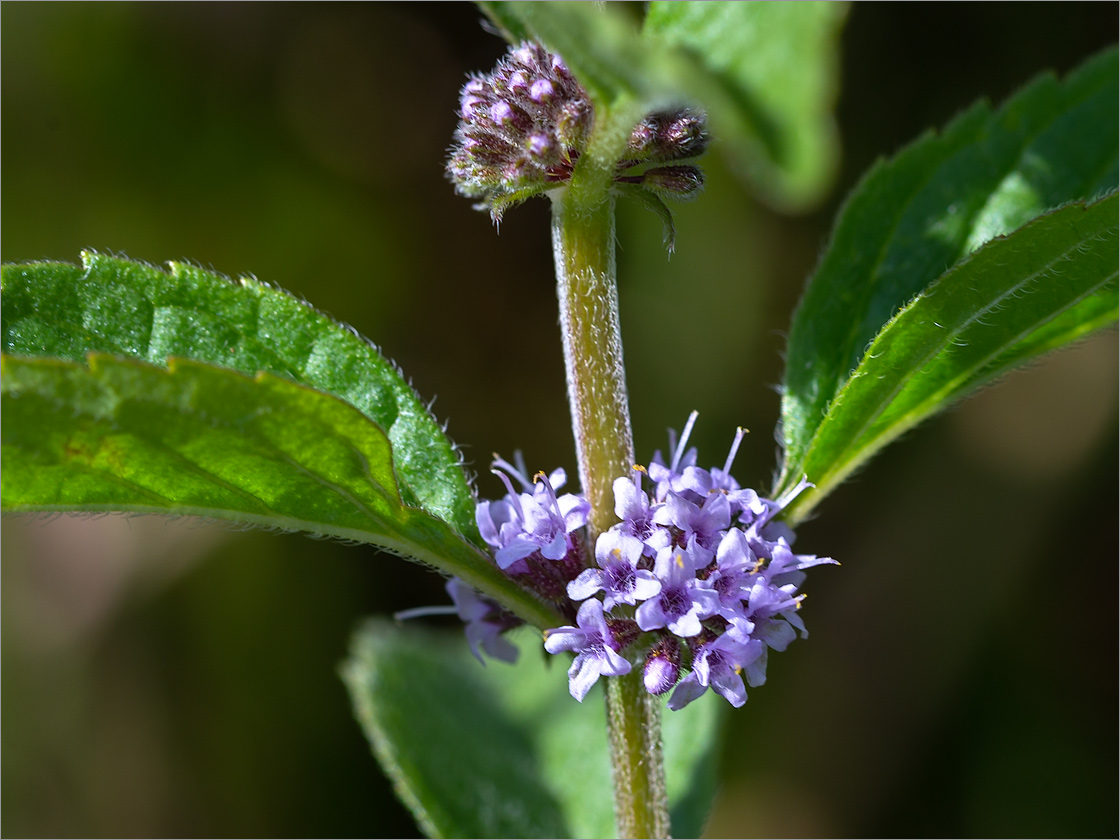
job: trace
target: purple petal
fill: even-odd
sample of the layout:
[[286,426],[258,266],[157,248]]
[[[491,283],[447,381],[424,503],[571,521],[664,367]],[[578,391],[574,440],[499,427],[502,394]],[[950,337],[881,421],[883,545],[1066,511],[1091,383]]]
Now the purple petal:
[[601,569],[586,569],[576,578],[567,584],[567,596],[573,601],[582,601],[590,597],[603,588]]

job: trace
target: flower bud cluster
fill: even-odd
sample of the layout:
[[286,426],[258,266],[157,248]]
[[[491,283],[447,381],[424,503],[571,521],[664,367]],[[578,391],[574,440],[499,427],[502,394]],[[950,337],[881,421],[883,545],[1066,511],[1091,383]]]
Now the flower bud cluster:
[[[561,470],[530,482],[523,468],[497,459],[494,467],[509,491],[503,500],[479,503],[476,516],[483,539],[492,547],[497,565],[554,605],[574,623],[546,631],[544,646],[549,653],[575,652],[568,674],[571,695],[581,701],[601,675],[619,676],[641,666],[646,690],[657,696],[670,692],[669,709],[680,709],[711,688],[737,707],[747,702],[743,674],[751,687],[763,684],[769,650],[783,651],[797,635],[808,635],[798,612],[805,596],[798,592],[807,568],[836,561],[792,552],[793,532],[774,517],[809,484],[804,481],[776,502],[738,484],[729,471],[744,432],[740,429],[723,467],[707,470],[696,466],[696,450],[686,445],[696,414],[692,414],[679,443],[671,433],[668,463],[657,452],[648,469],[636,466],[631,475],[614,481],[615,512],[620,522],[596,538],[593,566],[585,561],[579,533],[587,521],[590,506],[581,496],[555,494],[566,478]],[[486,650],[517,621],[475,593],[467,611],[462,593],[455,599],[475,651],[481,642]],[[515,492],[510,478],[520,481],[522,492]]]
[[[488,209],[496,223],[505,209],[531,196],[565,184],[588,142],[595,117],[590,97],[559,56],[550,53],[538,44],[526,42],[513,46],[488,75],[473,75],[461,90],[459,122],[446,171],[459,193],[467,197],[482,199],[479,209]],[[708,143],[703,113],[682,109],[648,115],[634,128],[626,150],[626,159],[618,163],[615,184],[637,186],[657,196],[691,197],[704,185],[700,168],[682,164],[659,166],[701,155]]]

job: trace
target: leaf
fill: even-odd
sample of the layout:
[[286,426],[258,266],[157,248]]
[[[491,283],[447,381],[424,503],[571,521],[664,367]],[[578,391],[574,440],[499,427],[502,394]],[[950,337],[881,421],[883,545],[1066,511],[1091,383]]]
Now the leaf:
[[[789,509],[794,519],[804,516],[832,487],[874,451],[910,426],[1014,365],[1083,334],[1088,327],[1107,322],[1114,295],[1106,276],[1088,277],[1075,267],[1084,259],[1087,271],[1116,250],[1107,227],[1088,232],[1067,261],[1051,225],[1079,231],[1087,221],[1069,227],[1071,214],[1081,212],[1099,226],[1108,206],[1089,213],[1072,209],[991,246],[1006,260],[996,265],[983,258],[989,272],[979,279],[973,306],[995,306],[957,342],[978,342],[991,358],[953,385],[893,428],[879,428],[874,446],[865,440],[857,452],[822,439],[824,424],[844,424],[852,373],[866,363],[879,375],[868,346],[888,321],[943,274],[985,242],[1020,227],[1052,207],[1098,195],[1116,187],[1118,176],[1117,54],[1115,49],[1092,59],[1061,83],[1049,74],[1038,79],[994,113],[982,103],[966,111],[939,135],[925,135],[890,161],[876,164],[849,198],[837,222],[831,242],[796,311],[790,333],[781,416],[784,462],[775,493],[788,491],[804,474],[819,486]],[[1044,282],[1066,281],[1081,284],[1057,309],[1045,312],[1036,288]],[[899,373],[910,379],[909,389],[920,389],[927,380],[923,357],[917,353]],[[1019,323],[1015,310],[1024,306],[1034,325],[996,341],[1005,324]],[[942,290],[971,282],[972,270],[963,262],[959,272],[946,274]],[[1047,246],[1055,267],[1032,279]],[[948,366],[967,355],[947,344],[941,351]],[[1082,294],[1105,297],[1079,304]],[[982,325],[997,326],[988,337]]]
[[446,521],[467,538],[478,542],[473,499],[453,445],[400,373],[371,343],[290,295],[249,277],[234,281],[183,263],[170,263],[168,272],[136,262],[84,251],[82,267],[61,263],[39,263],[3,266],[2,334],[5,353],[82,361],[90,351],[125,356],[163,365],[170,356],[194,359],[253,375],[261,370],[332,394],[356,407],[388,433],[403,500]]
[[172,359],[167,369],[130,359],[91,354],[88,367],[64,360],[3,357],[0,384],[3,396],[3,510],[9,512],[72,510],[136,512],[202,516],[366,542],[458,576],[541,627],[555,626],[558,617],[501,573],[487,555],[475,548],[434,515],[404,505],[396,481],[391,443],[384,431],[355,408],[339,399],[264,372],[254,378],[194,361]]
[[704,102],[711,114],[713,135],[729,143],[741,166],[764,197],[786,210],[802,209],[819,200],[833,179],[839,159],[839,135],[833,112],[838,93],[839,63],[839,38],[847,12],[847,4],[834,2],[773,3],[769,2],[655,2],[650,3],[643,31],[647,40],[684,49],[708,72],[692,80],[690,91]]
[[[525,633],[519,662],[514,668],[497,662],[483,668],[470,656],[462,639],[411,628],[407,631],[374,619],[359,629],[343,672],[357,716],[382,767],[426,834],[438,837],[614,837],[613,798],[602,691],[598,688],[580,705],[567,694],[566,660],[544,656],[537,638]],[[714,751],[722,708],[717,698],[707,697],[663,718],[664,746],[674,836],[699,836],[715,791]]]

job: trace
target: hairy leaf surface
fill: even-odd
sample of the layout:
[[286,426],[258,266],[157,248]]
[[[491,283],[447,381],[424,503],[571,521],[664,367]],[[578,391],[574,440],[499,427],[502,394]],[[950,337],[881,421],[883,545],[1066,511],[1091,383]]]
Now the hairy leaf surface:
[[85,252],[82,266],[59,263],[12,264],[3,266],[3,352],[16,355],[52,357],[80,361],[90,352],[127,356],[163,366],[170,356],[194,359],[252,375],[265,372],[330,393],[350,403],[385,430],[393,448],[393,461],[404,502],[440,517],[470,539],[477,541],[472,495],[453,445],[401,374],[371,343],[292,296],[249,277],[234,281],[189,265],[171,262],[168,272],[142,263]]

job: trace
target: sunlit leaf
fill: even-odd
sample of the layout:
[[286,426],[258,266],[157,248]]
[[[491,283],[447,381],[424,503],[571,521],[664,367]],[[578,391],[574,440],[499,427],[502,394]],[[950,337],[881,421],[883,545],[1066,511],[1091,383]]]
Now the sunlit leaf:
[[171,263],[167,272],[142,263],[85,252],[82,266],[59,263],[12,264],[3,266],[2,332],[4,353],[82,361],[89,352],[127,356],[162,365],[171,356],[195,359],[251,375],[265,372],[333,394],[356,407],[388,433],[404,502],[442,518],[467,537],[477,541],[472,495],[453,445],[394,365],[383,357],[371,343],[294,297],[249,277],[234,281],[187,264]]
[[[969,109],[940,134],[924,136],[891,160],[875,165],[847,201],[828,248],[798,308],[791,328],[782,406],[783,470],[776,492],[788,489],[805,474],[821,487],[801,499],[790,514],[799,517],[865,457],[906,428],[1013,365],[1084,334],[1087,329],[1108,321],[1115,294],[1105,267],[1115,250],[1115,235],[1109,231],[1108,203],[1070,208],[991,245],[998,262],[980,253],[947,272],[988,240],[1011,232],[1057,205],[1098,196],[1116,187],[1118,176],[1117,56],[1114,50],[1094,58],[1063,82],[1043,76],[994,113],[982,104]],[[875,369],[875,348],[867,349],[885,324],[914,300],[904,330],[931,305],[914,298],[928,291],[943,295],[957,284],[978,294],[972,302],[985,313],[966,335],[953,335],[943,349],[938,376],[954,383],[917,412],[887,413],[897,424],[877,431],[875,445],[860,444],[858,454],[830,437],[851,403],[847,390],[867,388],[867,383],[853,384],[853,374]],[[917,355],[893,360],[910,390],[924,387],[932,359]],[[980,368],[955,346],[965,341],[986,348]],[[1070,287],[1062,301],[1037,292]],[[976,264],[986,267],[982,278],[972,278]],[[959,359],[961,370],[945,372]]]

